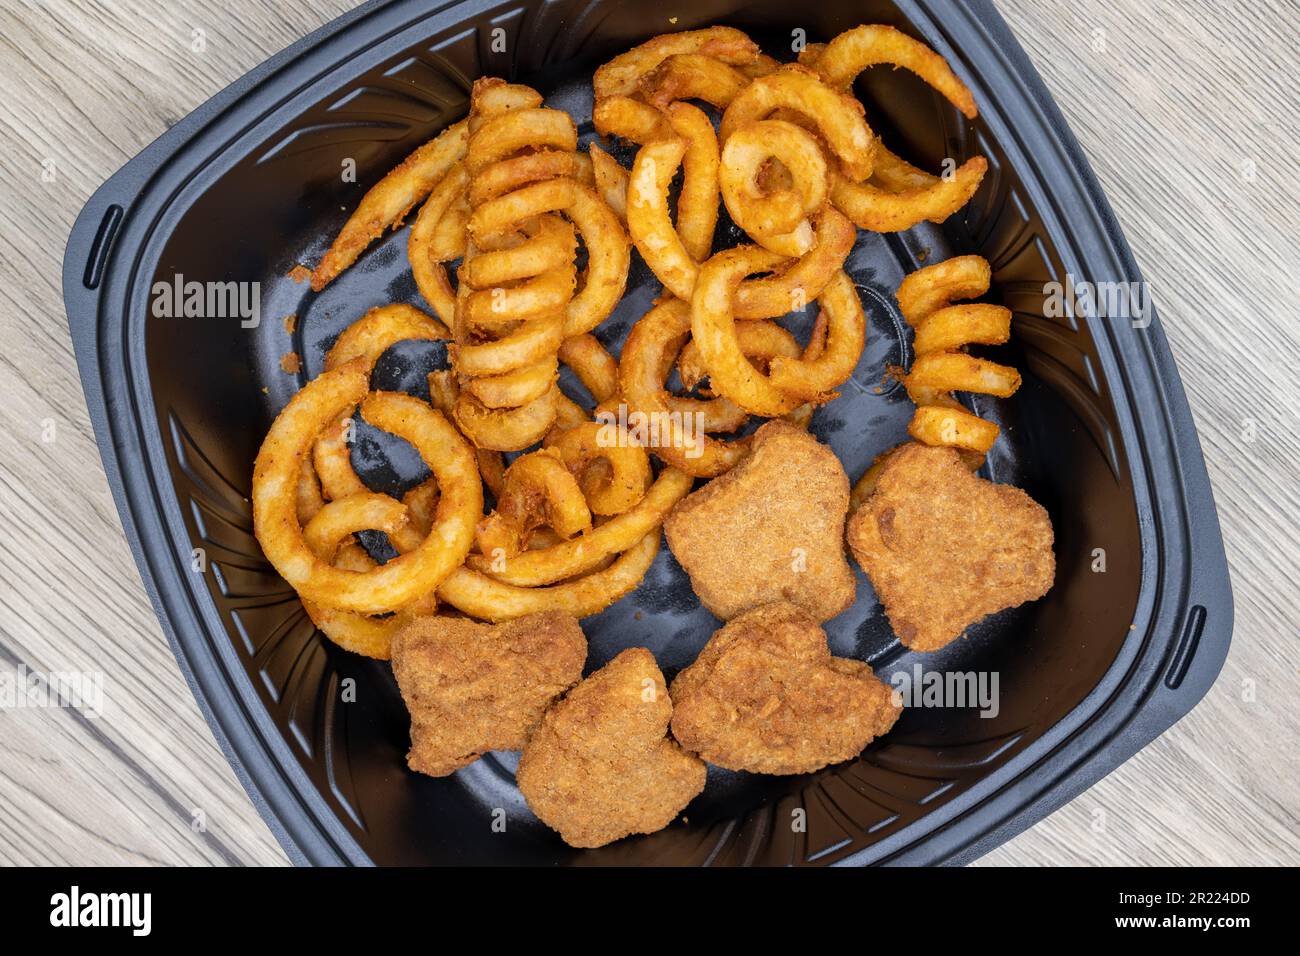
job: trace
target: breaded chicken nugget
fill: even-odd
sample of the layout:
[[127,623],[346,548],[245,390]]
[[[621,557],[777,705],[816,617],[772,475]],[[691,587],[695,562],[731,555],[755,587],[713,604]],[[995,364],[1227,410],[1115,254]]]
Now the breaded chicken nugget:
[[832,451],[805,431],[781,420],[765,423],[755,434],[751,452],[741,463],[679,502],[664,523],[669,548],[686,571],[703,606],[724,621],[756,606],[783,600],[800,605],[818,621],[824,621],[846,610],[855,599],[855,578],[844,553],[843,534],[848,507],[849,483],[843,467]]
[[695,662],[678,674],[670,690],[674,703],[672,730],[678,742],[710,763],[729,769],[771,774],[807,773],[857,756],[870,741],[890,730],[901,712],[888,686],[876,678],[867,663],[830,656],[825,631],[802,609],[785,601],[756,608],[732,620],[710,638]]
[[533,812],[573,847],[596,848],[631,834],[655,832],[668,825],[705,786],[706,766],[665,736],[673,709],[664,680],[652,654],[644,648],[626,649],[579,685],[548,711],[522,753],[515,780]]
[[911,444],[893,453],[881,473],[873,494],[851,519],[847,533],[848,544],[875,587],[895,632],[906,646],[921,651],[935,651],[960,636],[969,625],[990,614],[1044,596],[1054,580],[1053,531],[1047,511],[1022,490],[978,478],[964,465],[955,449]]
[[520,750],[549,705],[581,679],[588,645],[576,618],[563,612],[541,612],[493,626],[446,616],[419,618],[399,631],[392,642],[392,667],[412,722],[408,764],[413,771],[444,777],[491,750]]

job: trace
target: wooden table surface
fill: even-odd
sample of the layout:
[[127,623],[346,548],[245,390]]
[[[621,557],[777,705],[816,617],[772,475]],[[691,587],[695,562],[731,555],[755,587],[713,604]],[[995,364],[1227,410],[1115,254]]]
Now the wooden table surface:
[[[1295,136],[1300,127],[1296,0],[1117,0],[1001,0],[999,6],[1051,89],[1093,164],[1150,285],[1191,401],[1215,490],[1236,596],[1233,648],[1217,683],[1190,716],[1071,804],[984,858],[983,864],[1300,864],[1300,665],[1294,652],[1300,632],[1300,421],[1300,323],[1295,316],[1300,283],[1300,183]],[[15,864],[284,864],[287,859],[243,792],[201,716],[143,592],[102,471],[75,366],[60,293],[60,258],[75,214],[98,185],[175,121],[276,51],[353,5],[344,0],[300,4],[257,0],[8,0],[0,10],[0,182],[0,522],[0,669],[101,671],[106,675],[108,704],[98,719],[65,709],[0,709],[0,862]],[[204,30],[205,49],[195,51],[194,30]]]

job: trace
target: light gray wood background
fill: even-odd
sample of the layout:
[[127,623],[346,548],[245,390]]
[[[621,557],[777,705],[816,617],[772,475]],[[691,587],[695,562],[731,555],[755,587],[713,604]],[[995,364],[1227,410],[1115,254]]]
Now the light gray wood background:
[[[1092,161],[1150,283],[1195,413],[1216,495],[1234,582],[1237,622],[1231,654],[1218,682],[1191,716],[1070,805],[985,858],[986,864],[1247,864],[1300,862],[1299,572],[1300,328],[1295,312],[1300,284],[1300,196],[1295,135],[1300,128],[1300,47],[1296,0],[1120,0],[1000,0],[1003,13],[1043,75]],[[280,48],[352,6],[347,0],[294,3],[265,0],[4,0],[0,5],[0,615],[0,669],[103,671],[110,703],[98,720],[66,710],[0,710],[0,862],[15,864],[282,864],[287,860],[225,763],[182,678],[139,582],[101,469],[69,343],[59,286],[61,254],[74,216],[97,185],[171,124]],[[194,30],[206,32],[206,50],[193,50]]]

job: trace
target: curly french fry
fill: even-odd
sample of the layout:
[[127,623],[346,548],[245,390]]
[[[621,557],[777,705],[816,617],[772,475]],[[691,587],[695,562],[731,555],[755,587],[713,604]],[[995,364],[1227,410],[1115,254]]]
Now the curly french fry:
[[703,29],[659,36],[616,57],[595,71],[593,82],[596,99],[601,100],[611,96],[628,95],[635,93],[642,78],[653,70],[668,57],[678,54],[697,54],[707,56],[726,64],[737,65],[759,63],[761,55],[756,44],[741,31],[728,27],[716,26]]
[[549,448],[518,457],[505,471],[502,489],[495,511],[478,524],[476,542],[479,552],[489,556],[511,557],[527,547],[532,533],[539,527],[549,527],[564,540],[591,529],[592,515],[582,488],[560,454]]
[[[441,415],[419,399],[391,392],[367,395],[369,375],[362,358],[323,373],[298,392],[273,423],[255,462],[252,490],[254,532],[267,558],[284,579],[309,601],[338,609],[373,614],[396,610],[433,590],[467,556],[475,525],[482,512],[482,487],[473,454],[465,441]],[[303,460],[321,429],[360,401],[362,417],[376,426],[411,442],[432,470],[441,491],[434,530],[419,547],[365,575],[338,569],[318,557],[306,541],[297,516],[296,488]]]
[[[978,468],[999,435],[999,426],[967,411],[951,393],[959,391],[1008,397],[1018,389],[1022,380],[1018,370],[967,354],[964,350],[968,344],[992,345],[1007,342],[1010,332],[1011,310],[992,304],[952,304],[987,293],[991,278],[991,267],[981,256],[969,255],[946,260],[907,275],[896,294],[902,314],[915,331],[912,368],[902,381],[917,408],[909,427],[910,436],[927,445],[956,447],[970,466]],[[891,450],[878,458],[853,488],[851,503],[854,508],[867,498]]]
[[[410,305],[393,304],[372,309],[342,332],[326,356],[324,368],[328,371],[351,362],[362,361],[368,374],[383,353],[397,342],[409,340],[449,340],[452,334],[442,323]],[[352,468],[348,440],[354,408],[324,429],[313,449],[314,468],[327,499],[336,500],[368,490]]]
[[[401,535],[401,531],[412,532],[406,505],[384,495],[365,492],[326,504],[304,530],[304,536],[317,557],[339,568],[365,574],[377,567],[361,547],[349,542],[356,532],[369,529],[387,530],[399,551],[409,551],[423,539],[423,534]],[[389,660],[393,634],[415,618],[436,612],[436,598],[432,591],[386,617],[377,617],[332,608],[304,599],[303,606],[313,623],[333,642],[346,650],[377,659]]]
[[506,620],[541,611],[560,610],[581,618],[600,612],[636,588],[651,565],[660,548],[660,532],[657,528],[623,553],[607,567],[584,576],[545,587],[521,587],[504,583],[468,567],[462,567],[453,572],[439,588],[438,595],[441,600],[474,617],[493,622]]
[[845,176],[854,181],[866,179],[872,173],[876,138],[866,123],[862,105],[851,96],[824,83],[816,72],[799,65],[788,65],[773,73],[754,80],[733,100],[724,113],[719,133],[723,144],[739,129],[782,109],[808,117],[839,161]]
[[369,244],[386,230],[401,223],[407,213],[433,189],[465,154],[469,133],[466,120],[449,127],[433,140],[423,145],[381,179],[363,198],[313,272],[310,285],[314,291],[320,291],[356,260]]

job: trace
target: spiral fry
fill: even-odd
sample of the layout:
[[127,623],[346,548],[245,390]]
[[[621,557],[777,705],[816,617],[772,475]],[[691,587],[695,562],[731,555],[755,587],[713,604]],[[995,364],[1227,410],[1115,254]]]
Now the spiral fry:
[[479,523],[476,533],[476,544],[481,553],[488,556],[513,556],[526,548],[534,531],[542,527],[549,527],[565,540],[590,529],[592,521],[591,512],[578,481],[568,468],[561,454],[551,449],[543,449],[517,458],[505,471],[503,486],[493,513]]
[[[968,255],[947,260],[908,274],[896,294],[902,314],[915,331],[912,368],[902,381],[917,408],[908,430],[913,439],[928,445],[956,447],[970,466],[978,468],[1000,433],[999,426],[966,410],[952,393],[956,391],[1008,397],[1017,392],[1022,378],[1016,369],[967,354],[965,347],[972,344],[992,345],[1005,343],[1010,337],[1011,311],[1003,306],[980,303],[952,304],[987,293],[992,275],[989,263],[980,256]],[[853,489],[852,503],[855,507],[869,494],[890,451],[876,460]]]
[[[812,221],[808,217],[821,209],[827,201],[829,180],[828,164],[817,141],[807,130],[788,122],[777,120],[759,120],[737,129],[727,140],[722,153],[721,189],[724,200],[733,220],[763,247],[785,256],[800,257],[812,248],[815,240]],[[778,160],[790,176],[791,186],[764,191],[759,176],[770,160]]]
[[[372,528],[388,531],[398,551],[406,554],[419,545],[424,536],[411,527],[411,516],[407,506],[385,495],[363,492],[327,503],[304,528],[304,537],[318,558],[339,568],[365,574],[377,567],[365,551],[353,541],[353,533]],[[311,620],[331,641],[347,650],[372,658],[388,660],[393,635],[413,618],[435,613],[436,597],[431,591],[383,618],[329,607],[303,598],[303,606]],[[436,482],[428,482],[419,489],[436,488]]]
[[555,418],[557,352],[564,336],[565,312],[576,290],[576,238],[572,226],[552,214],[571,205],[578,171],[576,126],[565,112],[540,107],[537,92],[493,78],[476,82],[472,96],[469,141],[464,162],[469,178],[469,233],[456,301],[453,364],[463,384],[453,412],[457,423],[477,447],[501,451],[517,451],[539,440]]
[[[831,201],[860,228],[878,232],[893,232],[907,229],[925,220],[941,223],[967,203],[980,186],[989,164],[982,155],[970,158],[943,177],[932,176],[906,162],[877,142],[874,171],[867,181],[855,181],[835,173]],[[883,25],[863,25],[837,36],[828,44],[807,46],[800,54],[799,63],[816,71],[828,86],[848,92],[858,74],[874,65],[887,64],[912,71],[959,109],[969,119],[977,118],[978,110],[971,92],[936,51],[892,27]]]

